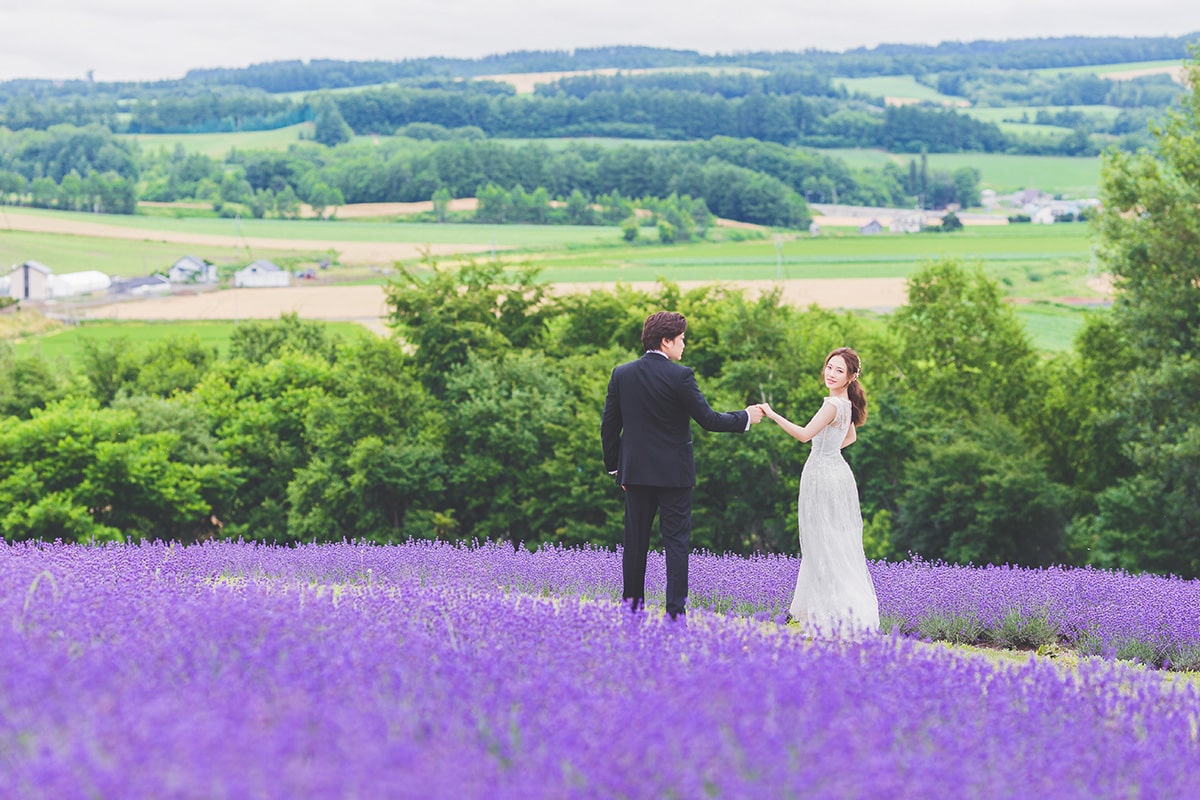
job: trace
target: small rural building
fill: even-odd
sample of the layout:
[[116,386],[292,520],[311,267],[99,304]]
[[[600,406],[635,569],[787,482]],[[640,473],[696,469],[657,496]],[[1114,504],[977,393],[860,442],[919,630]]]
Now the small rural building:
[[52,275],[49,278],[50,287],[52,292],[51,297],[57,298],[81,295],[97,292],[104,292],[110,287],[112,282],[109,276],[99,271],[92,270]]
[[865,235],[875,235],[883,232],[884,228],[882,224],[877,219],[872,219],[871,221],[859,227],[859,233]]
[[216,265],[211,264],[197,257],[188,255],[180,258],[168,269],[168,276],[170,283],[177,284],[197,283],[212,284],[218,282],[218,271]]
[[50,281],[52,270],[48,267],[36,261],[30,260],[18,265],[14,265],[8,276],[9,280],[9,286],[8,295],[19,300],[36,301],[43,301],[52,296]]
[[889,224],[889,230],[894,233],[918,233],[924,228],[927,220],[924,212],[917,212],[900,214],[893,217]]
[[234,286],[240,288],[252,288],[285,287],[289,285],[291,276],[290,272],[267,260],[257,260],[234,273]]
[[114,280],[108,290],[110,294],[134,296],[143,296],[169,293],[172,287],[169,279],[165,275],[158,274],[149,276]]

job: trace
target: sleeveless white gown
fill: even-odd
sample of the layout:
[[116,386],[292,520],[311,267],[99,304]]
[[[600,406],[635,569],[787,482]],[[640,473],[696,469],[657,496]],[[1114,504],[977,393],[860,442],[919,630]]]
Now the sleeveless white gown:
[[798,498],[798,519],[801,562],[790,612],[792,619],[805,626],[806,633],[815,637],[854,639],[879,630],[878,600],[866,563],[862,541],[863,526],[855,477],[840,451],[851,422],[851,402],[847,399],[826,397],[825,402],[835,406],[836,418],[812,439],[812,448],[802,472]]

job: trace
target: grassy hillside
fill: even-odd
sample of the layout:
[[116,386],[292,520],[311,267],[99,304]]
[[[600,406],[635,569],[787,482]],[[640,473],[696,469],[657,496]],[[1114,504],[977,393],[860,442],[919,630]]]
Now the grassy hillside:
[[875,97],[894,98],[903,100],[926,101],[952,106],[967,104],[965,99],[942,94],[935,89],[918,82],[912,75],[884,76],[861,78],[834,78],[834,84],[842,86],[852,93],[861,93]]
[[248,150],[286,150],[288,146],[312,135],[313,124],[306,122],[273,130],[222,133],[178,134],[117,134],[118,138],[135,141],[145,151],[164,149],[171,151],[178,145],[191,152],[196,152],[216,158],[225,158],[231,149]]
[[[1044,156],[1015,155],[996,153],[961,153],[947,154],[936,153],[928,155],[929,169],[951,171],[963,166],[971,166],[980,170],[982,187],[1004,193],[1026,188],[1037,188],[1049,193],[1073,197],[1095,197],[1099,185],[1100,161],[1098,157]],[[852,166],[878,168],[890,161],[906,168],[911,160],[920,158],[919,154],[888,153],[882,150],[835,148],[818,151],[845,160]]]

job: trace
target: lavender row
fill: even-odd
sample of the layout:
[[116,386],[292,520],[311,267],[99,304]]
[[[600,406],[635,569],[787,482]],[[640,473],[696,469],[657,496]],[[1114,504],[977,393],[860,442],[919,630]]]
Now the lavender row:
[[[918,561],[870,564],[885,624],[903,633],[925,638],[968,642],[992,640],[1012,626],[1019,640],[1022,625],[1032,639],[1060,640],[1088,654],[1134,658],[1158,666],[1200,670],[1200,581],[1077,568],[966,567]],[[186,548],[158,543],[120,548],[122,568],[169,577],[177,572],[191,580],[200,573],[218,578],[266,575],[298,582],[455,585],[485,592],[497,589],[547,595],[616,599],[620,594],[620,553],[606,549],[541,547],[536,553],[497,544],[467,546],[421,541],[395,547],[350,543],[286,549],[218,541]],[[699,553],[691,557],[691,608],[781,622],[793,591],[799,560],[793,556],[773,555],[742,558]],[[113,560],[105,551],[54,547],[38,550],[38,557],[82,564],[90,559]],[[646,584],[652,600],[665,591],[665,567],[661,554],[651,553]],[[16,560],[27,546],[8,546],[8,557]]]
[[[532,596],[511,586],[558,595],[610,593],[612,555],[590,550],[520,554],[501,548],[323,546],[290,550],[224,543],[198,547],[0,547],[0,797],[209,797],[213,798],[338,797],[845,797],[1188,796],[1200,789],[1197,688],[1110,663],[1087,661],[1071,672],[1038,662],[1004,668],[898,637],[880,637],[859,645],[812,644],[778,626],[696,610],[685,628],[654,615],[631,616],[611,600]],[[755,562],[699,558],[697,580],[728,579]]]

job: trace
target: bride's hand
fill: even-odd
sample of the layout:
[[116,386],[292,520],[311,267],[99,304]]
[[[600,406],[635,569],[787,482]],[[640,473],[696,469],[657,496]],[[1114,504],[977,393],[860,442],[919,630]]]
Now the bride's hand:
[[777,414],[771,407],[768,403],[764,402],[759,404],[760,408],[762,409],[765,416],[773,420],[777,419]]

